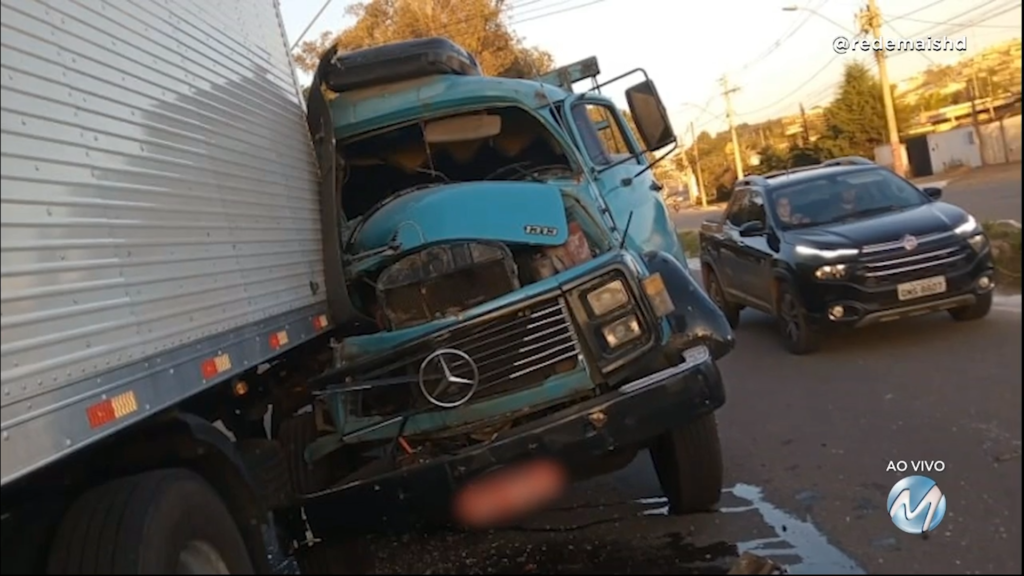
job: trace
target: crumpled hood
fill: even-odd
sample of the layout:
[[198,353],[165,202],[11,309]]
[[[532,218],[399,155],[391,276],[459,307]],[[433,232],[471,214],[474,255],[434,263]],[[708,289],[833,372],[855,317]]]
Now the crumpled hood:
[[543,183],[494,181],[448,184],[416,191],[396,197],[366,218],[353,241],[352,251],[361,252],[384,247],[396,239],[403,252],[425,245],[448,241],[481,240],[554,246],[565,243],[568,237],[566,209],[558,186]]
[[932,233],[948,231],[965,222],[968,218],[967,213],[957,206],[940,202],[935,202],[922,205],[911,209],[850,222],[832,224],[813,228],[793,230],[787,233],[787,239],[794,243],[826,249],[839,248],[857,248],[863,246],[895,241],[906,235],[921,236]]

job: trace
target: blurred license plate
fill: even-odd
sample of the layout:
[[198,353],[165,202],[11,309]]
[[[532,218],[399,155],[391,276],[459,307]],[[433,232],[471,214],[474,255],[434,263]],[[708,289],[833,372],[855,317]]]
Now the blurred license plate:
[[942,293],[947,290],[946,280],[944,276],[936,276],[915,281],[899,284],[897,288],[899,300],[904,301]]

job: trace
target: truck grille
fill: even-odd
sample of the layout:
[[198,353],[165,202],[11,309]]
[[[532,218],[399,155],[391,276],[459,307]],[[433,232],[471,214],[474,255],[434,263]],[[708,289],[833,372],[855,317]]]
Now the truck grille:
[[917,238],[917,246],[910,251],[905,248],[902,240],[862,247],[861,258],[858,275],[867,286],[887,285],[951,272],[963,264],[968,255],[969,248],[954,232],[943,232]]
[[[537,386],[555,374],[568,372],[579,367],[581,350],[573,325],[564,302],[561,298],[551,298],[485,321],[456,327],[448,332],[433,337],[422,347],[402,361],[367,376],[378,377],[393,375],[417,375],[424,359],[435,350],[445,348],[463,351],[476,363],[479,371],[479,386],[470,403],[509,392]],[[414,384],[414,398],[395,404],[394,387],[364,392],[361,413],[366,416],[424,405],[425,401]],[[368,397],[385,394],[392,397],[386,408]],[[462,366],[453,362],[451,369],[457,372]]]

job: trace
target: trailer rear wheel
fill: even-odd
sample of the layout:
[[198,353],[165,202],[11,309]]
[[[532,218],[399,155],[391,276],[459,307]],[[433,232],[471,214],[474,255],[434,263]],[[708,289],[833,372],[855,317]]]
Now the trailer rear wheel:
[[252,574],[253,567],[246,545],[233,518],[218,494],[198,474],[182,469],[154,471],[118,479],[93,489],[79,498],[66,513],[51,545],[47,572],[51,574]]

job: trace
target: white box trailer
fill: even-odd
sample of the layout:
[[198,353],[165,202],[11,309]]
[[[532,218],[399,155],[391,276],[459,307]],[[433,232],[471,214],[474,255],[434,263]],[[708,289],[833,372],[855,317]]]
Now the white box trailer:
[[[56,543],[43,551],[29,536],[40,510],[20,511],[17,505],[74,495],[121,473],[137,472],[122,491],[149,485],[148,499],[165,497],[200,511],[205,523],[224,528],[216,509],[222,500],[233,516],[252,557],[243,561],[220,549],[230,570],[268,570],[260,543],[273,548],[273,520],[235,494],[239,490],[203,459],[212,451],[234,458],[210,422],[177,409],[186,401],[225,389],[246,392],[237,376],[300,347],[327,329],[316,162],[276,0],[2,0],[2,321],[2,470],[5,574],[18,561],[31,570],[47,565],[52,572],[168,570],[167,563],[147,564],[143,536],[68,536],[82,525],[87,500],[116,514],[142,514],[109,495],[91,493],[62,509],[53,521]],[[85,561],[58,547],[111,546],[126,558]],[[158,441],[172,437],[183,430],[188,443],[157,449]],[[260,478],[246,483],[258,493]],[[159,415],[163,425],[146,426]]]

